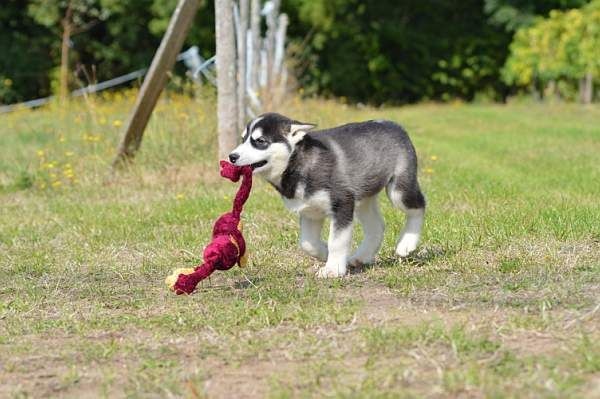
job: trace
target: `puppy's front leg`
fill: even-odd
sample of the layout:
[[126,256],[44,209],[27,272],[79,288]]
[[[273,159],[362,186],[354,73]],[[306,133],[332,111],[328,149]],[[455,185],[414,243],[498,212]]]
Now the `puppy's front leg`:
[[333,204],[333,208],[335,211],[331,219],[330,229],[328,243],[328,257],[325,266],[320,268],[317,273],[317,277],[323,278],[340,277],[346,274],[349,255],[352,238],[354,202],[348,201],[344,203]]
[[321,232],[324,220],[325,218],[315,219],[300,215],[300,225],[301,229],[300,236],[300,247],[308,254],[322,261],[326,261],[328,252],[327,246],[321,239]]

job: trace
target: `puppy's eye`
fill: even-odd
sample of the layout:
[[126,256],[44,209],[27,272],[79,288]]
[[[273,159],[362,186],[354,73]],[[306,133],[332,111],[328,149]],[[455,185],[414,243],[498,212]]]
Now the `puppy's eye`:
[[266,144],[267,142],[265,138],[261,136],[256,139],[255,140],[257,144]]

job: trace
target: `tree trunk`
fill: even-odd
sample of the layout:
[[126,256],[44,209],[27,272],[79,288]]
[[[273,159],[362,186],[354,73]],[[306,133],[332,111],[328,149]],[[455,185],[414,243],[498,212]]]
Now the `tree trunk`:
[[543,102],[544,98],[544,86],[541,80],[537,78],[534,78],[533,85],[533,96],[535,100],[539,102]]
[[237,39],[237,53],[238,61],[237,65],[238,87],[237,93],[238,109],[238,131],[243,131],[246,121],[246,109],[247,105],[246,98],[246,54],[247,50],[246,46],[247,42],[247,36],[249,9],[248,0],[240,0],[239,3],[240,14]]
[[580,78],[579,83],[579,99],[582,104],[591,104],[593,100],[593,78],[592,74],[588,72],[584,77]]
[[580,78],[579,81],[579,102],[583,104],[584,103],[585,103],[584,97],[585,95],[585,78]]
[[547,83],[546,87],[544,91],[544,95],[545,97],[550,99],[551,100],[557,99],[558,95],[557,84],[555,80],[551,80]]
[[65,14],[61,22],[63,33],[62,31],[61,54],[61,60],[59,80],[59,99],[63,104],[68,99],[69,91],[68,87],[69,67],[69,57],[70,39],[73,27],[72,24],[72,4],[71,0],[68,4]]
[[216,53],[217,87],[218,98],[217,106],[219,148],[219,155],[221,159],[225,159],[231,150],[236,146],[238,134],[238,122],[236,74],[236,52],[233,21],[233,5],[232,0],[215,0],[215,7],[216,35]]
[[582,96],[582,103],[585,104],[591,104],[593,100],[593,78],[592,74],[588,72],[583,79]]

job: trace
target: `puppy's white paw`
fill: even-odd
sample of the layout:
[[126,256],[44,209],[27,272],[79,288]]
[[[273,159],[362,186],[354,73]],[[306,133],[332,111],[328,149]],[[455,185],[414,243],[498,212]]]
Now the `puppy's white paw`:
[[346,273],[346,267],[326,265],[318,269],[316,276],[318,278],[335,278],[344,276]]
[[405,257],[409,256],[412,252],[416,250],[417,244],[418,243],[411,240],[403,240],[397,245],[395,253],[400,257]]

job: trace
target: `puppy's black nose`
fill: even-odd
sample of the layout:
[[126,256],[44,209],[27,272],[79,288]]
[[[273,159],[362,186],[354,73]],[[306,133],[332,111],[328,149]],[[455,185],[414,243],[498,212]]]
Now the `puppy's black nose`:
[[240,157],[240,155],[236,153],[232,153],[229,155],[229,159],[232,164],[235,164],[236,162]]

